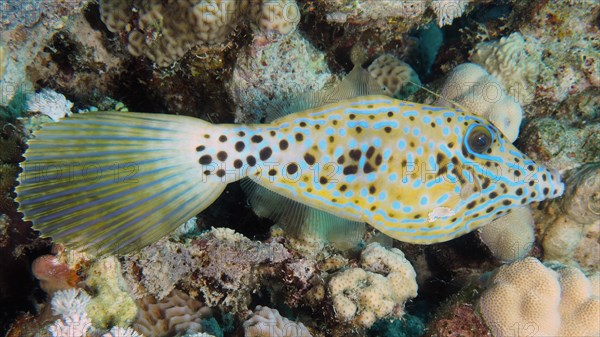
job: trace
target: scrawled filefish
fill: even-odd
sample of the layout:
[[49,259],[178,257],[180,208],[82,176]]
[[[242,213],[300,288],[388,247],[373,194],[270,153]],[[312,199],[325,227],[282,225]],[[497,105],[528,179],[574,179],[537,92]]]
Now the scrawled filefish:
[[559,176],[536,164],[512,145],[495,126],[479,117],[459,110],[418,104],[376,95],[351,98],[281,117],[268,124],[241,125],[231,124],[217,125],[189,117],[157,114],[108,112],[84,113],[44,126],[29,143],[17,192],[20,209],[42,234],[69,245],[103,252],[119,250],[123,252],[154,242],[209,206],[223,191],[227,184],[244,178],[251,202],[258,213],[292,225],[304,222],[335,228],[367,223],[393,238],[406,242],[426,244],[446,241],[474,230],[517,207],[561,195],[564,188]]

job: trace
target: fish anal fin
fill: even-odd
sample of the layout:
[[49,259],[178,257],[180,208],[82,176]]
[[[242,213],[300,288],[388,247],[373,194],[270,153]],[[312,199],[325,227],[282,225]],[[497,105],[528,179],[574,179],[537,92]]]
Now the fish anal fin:
[[267,218],[277,223],[288,235],[300,239],[310,236],[337,245],[341,245],[345,248],[349,245],[356,245],[361,241],[365,230],[365,222],[345,219],[332,214],[309,206],[281,195],[266,188],[246,177],[240,183],[247,196],[250,204],[257,215]]

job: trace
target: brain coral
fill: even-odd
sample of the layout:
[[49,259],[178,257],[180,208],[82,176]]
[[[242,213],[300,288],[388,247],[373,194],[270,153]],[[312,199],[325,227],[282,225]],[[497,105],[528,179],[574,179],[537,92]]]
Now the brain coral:
[[313,337],[302,323],[297,323],[281,316],[277,310],[261,306],[257,306],[252,316],[243,323],[245,333],[245,337]]
[[397,98],[405,98],[418,90],[421,83],[417,74],[411,67],[411,66],[397,59],[393,55],[385,54],[377,58],[368,68],[369,73],[376,79],[379,84],[393,96]]
[[360,264],[363,268],[351,268],[333,275],[329,282],[328,287],[333,303],[336,318],[345,322],[352,322],[360,326],[369,327],[378,319],[388,316],[400,317],[403,313],[404,304],[407,300],[416,296],[417,292],[416,273],[401,251],[395,248],[387,249],[383,247],[378,243],[370,243],[361,254]]
[[542,50],[539,41],[531,36],[523,37],[520,33],[516,32],[508,36],[496,41],[479,43],[475,48],[469,60],[482,66],[493,76],[498,79],[508,93],[516,98],[521,104],[526,105],[532,101],[535,93],[536,83],[542,67]]
[[500,337],[509,336],[596,336],[600,334],[600,292],[597,275],[588,279],[578,268],[559,266],[556,271],[545,266],[535,258],[527,258],[501,267],[491,279],[489,287],[483,293],[480,300],[481,313],[494,336]]
[[111,32],[125,31],[128,36],[128,51],[135,56],[144,55],[154,61],[160,66],[167,66],[180,58],[195,45],[220,43],[231,33],[233,29],[243,18],[250,17],[262,32],[268,34],[287,34],[294,30],[300,19],[299,9],[294,0],[265,0],[259,1],[239,0],[191,0],[171,2],[166,3],[158,0],[144,1],[100,0],[101,18]]
[[480,66],[472,63],[465,63],[456,67],[450,72],[441,89],[441,95],[443,98],[437,100],[436,104],[444,106],[453,106],[449,101],[453,101],[458,103],[463,107],[473,113],[486,118],[496,126],[511,142],[515,141],[519,134],[519,129],[523,116],[523,110],[515,98],[506,94],[502,85],[497,79]]

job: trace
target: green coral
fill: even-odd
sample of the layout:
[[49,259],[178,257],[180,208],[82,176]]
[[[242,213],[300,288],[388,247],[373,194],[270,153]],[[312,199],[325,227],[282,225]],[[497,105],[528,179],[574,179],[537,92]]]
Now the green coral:
[[90,287],[94,296],[87,308],[87,312],[94,326],[104,328],[109,328],[113,326],[129,326],[136,316],[137,312],[137,307],[133,299],[128,292],[126,283],[122,276],[119,261],[114,257],[108,257],[98,261],[89,269],[86,281],[86,285]]

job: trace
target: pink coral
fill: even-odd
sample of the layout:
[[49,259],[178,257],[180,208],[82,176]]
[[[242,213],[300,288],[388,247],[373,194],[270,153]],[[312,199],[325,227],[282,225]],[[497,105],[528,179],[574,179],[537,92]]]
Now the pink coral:
[[32,265],[32,273],[40,282],[40,286],[47,294],[52,294],[59,290],[63,290],[75,287],[77,280],[77,276],[75,272],[71,270],[67,264],[60,262],[56,256],[52,255],[44,255],[35,259]]

